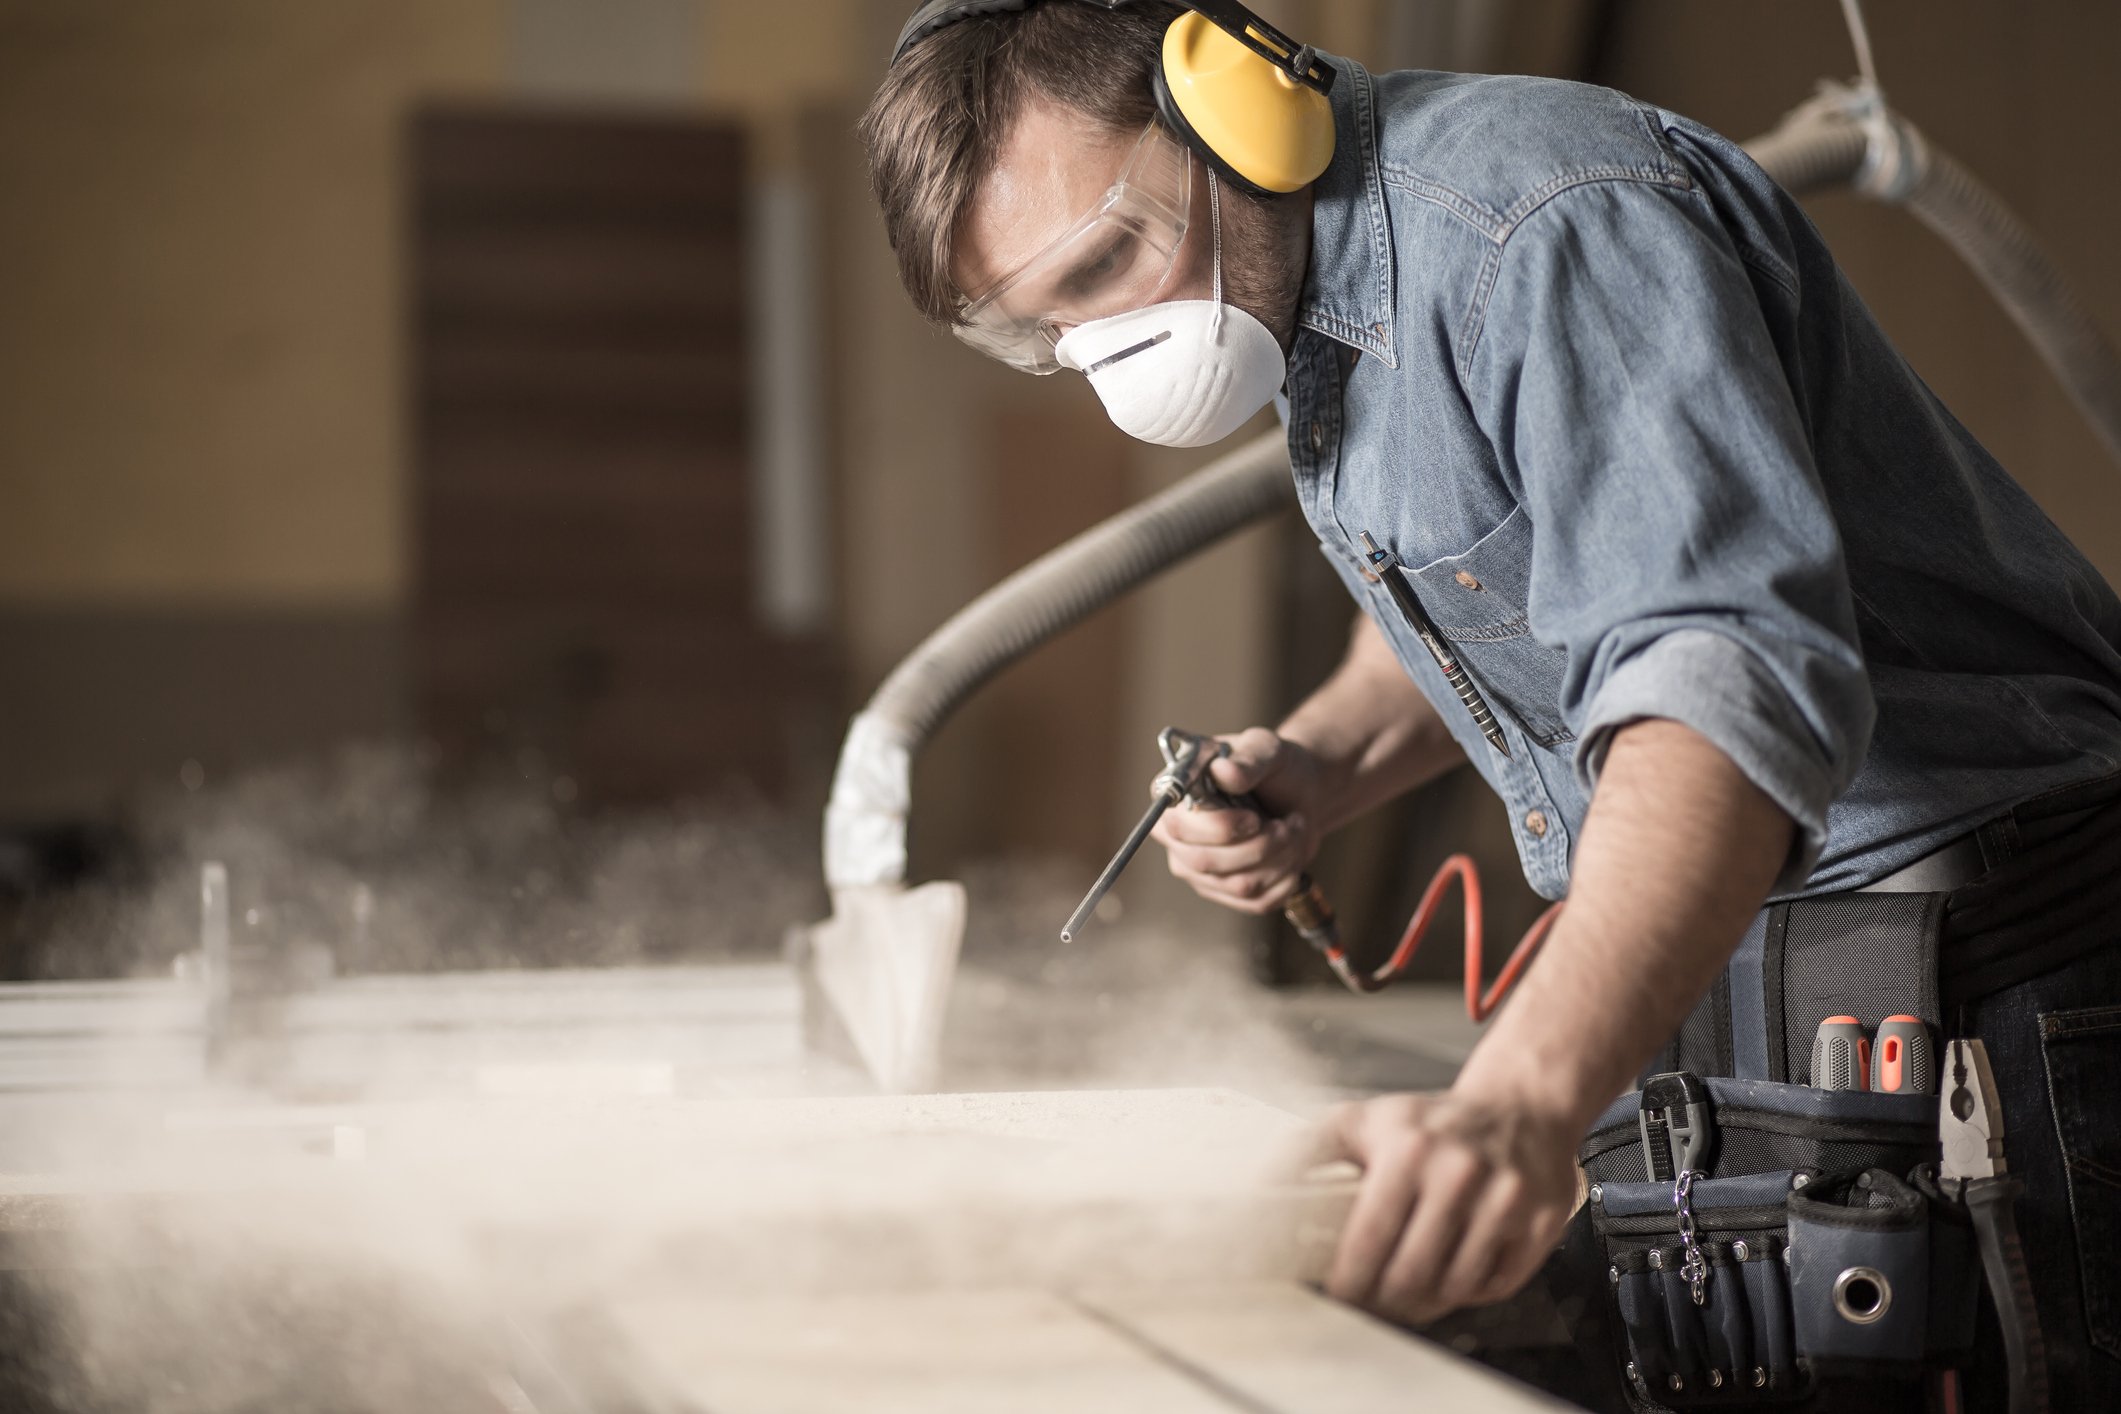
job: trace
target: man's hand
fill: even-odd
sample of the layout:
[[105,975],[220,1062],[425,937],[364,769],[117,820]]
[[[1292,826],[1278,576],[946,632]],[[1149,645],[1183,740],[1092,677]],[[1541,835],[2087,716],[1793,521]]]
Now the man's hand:
[[1266,814],[1242,808],[1208,810],[1183,807],[1165,812],[1152,835],[1166,846],[1171,872],[1207,899],[1244,912],[1267,914],[1279,908],[1295,891],[1298,880],[1317,853],[1322,833],[1317,825],[1327,781],[1319,762],[1307,749],[1263,727],[1220,738],[1231,745],[1231,753],[1210,766],[1212,782],[1228,794],[1255,793]]
[[1408,1324],[1426,1323],[1460,1307],[1499,1301],[1521,1287],[1543,1264],[1577,1202],[1576,1135],[1561,1118],[1505,1107],[1482,1108],[1448,1094],[1388,1096],[1338,1107],[1323,1126],[1317,1158],[1349,1160],[1363,1168],[1363,1178],[1326,1283],[1328,1294]]
[[1621,729],[1613,738],[1573,861],[1569,901],[1522,983],[1482,1037],[1447,1096],[1392,1096],[1338,1112],[1327,1132],[1327,1152],[1358,1162],[1366,1171],[1327,1286],[1330,1292],[1408,1321],[1430,1320],[1459,1305],[1503,1299],[1523,1284],[1544,1260],[1574,1203],[1574,1149],[1586,1128],[1675,1031],[1730,955],[1790,853],[1794,821],[1707,738],[1676,722],[1649,718]]
[[1290,897],[1324,836],[1356,816],[1436,776],[1464,758],[1441,719],[1400,666],[1386,640],[1368,617],[1358,616],[1346,657],[1332,676],[1275,731],[1257,727],[1227,738],[1233,753],[1210,768],[1215,785],[1232,794],[1255,793],[1267,817],[1250,810],[1172,810],[1164,815],[1153,835],[1168,848],[1171,871],[1205,898],[1249,913],[1270,914]]

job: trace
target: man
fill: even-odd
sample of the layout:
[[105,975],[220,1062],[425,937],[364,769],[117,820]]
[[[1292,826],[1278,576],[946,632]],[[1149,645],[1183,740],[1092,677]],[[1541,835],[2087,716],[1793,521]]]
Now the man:
[[[1226,434],[1278,393],[1302,509],[1364,614],[1341,669],[1279,727],[1238,733],[1218,783],[1258,794],[1268,811],[1168,813],[1160,830],[1174,872],[1206,897],[1250,912],[1276,910],[1331,829],[1469,758],[1509,807],[1528,880],[1567,904],[1535,964],[1447,1093],[1382,1098],[1337,1112],[1328,1142],[1366,1175],[1328,1280],[1333,1294],[1415,1322],[1512,1293],[1542,1264],[1576,1202],[1574,1148],[1589,1125],[1739,973],[1720,975],[1767,902],[1884,888],[1955,888],[1996,860],[2102,810],[2121,756],[2121,604],[2095,571],[1894,353],[1797,206],[1724,138],[1602,89],[1537,80],[1367,71],[1333,58],[1331,164],[1293,193],[1251,193],[1157,122],[1151,82],[1175,5],[1042,2],[910,30],[861,128],[905,287],[924,314],[1019,367],[1085,370],[1118,424],[1141,437],[1190,446]],[[1949,947],[1941,955],[1949,1030],[1984,1037],[1997,1063],[2060,1408],[2121,1372],[2121,1221],[2085,1213],[2120,1210],[2116,1027],[2097,1053],[2109,1082],[2067,1126],[2049,1107],[2040,1028],[2097,1032],[2100,1009],[2121,1007],[2121,953],[2091,924],[1987,959],[2003,971],[1977,984]],[[1441,672],[1424,630],[1461,663],[1472,698]],[[1765,1077],[1799,1081],[1786,1059],[1768,1059]]]

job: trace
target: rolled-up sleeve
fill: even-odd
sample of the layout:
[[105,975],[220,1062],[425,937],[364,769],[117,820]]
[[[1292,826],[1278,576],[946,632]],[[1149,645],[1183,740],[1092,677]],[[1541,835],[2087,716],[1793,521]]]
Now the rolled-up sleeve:
[[1801,835],[1776,889],[1801,885],[1823,845],[1828,807],[1859,770],[1876,711],[1860,651],[1841,544],[1754,280],[1778,281],[1772,256],[1739,250],[1697,190],[1628,179],[1568,187],[1519,220],[1498,249],[1477,342],[1462,369],[1470,398],[1536,528],[1528,608],[1533,633],[1567,655],[1560,709],[1579,739],[1575,770],[1591,790],[1615,731],[1644,717],[1674,719],[1705,735],[1798,823]]

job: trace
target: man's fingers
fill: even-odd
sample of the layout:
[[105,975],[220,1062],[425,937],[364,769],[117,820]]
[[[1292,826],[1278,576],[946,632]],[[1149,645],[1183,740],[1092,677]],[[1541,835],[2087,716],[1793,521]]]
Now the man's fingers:
[[1208,883],[1193,882],[1193,887],[1202,898],[1233,910],[1259,916],[1269,915],[1281,910],[1296,890],[1297,876],[1285,872],[1255,876],[1245,876],[1226,889],[1227,880]]
[[1166,845],[1170,853],[1188,872],[1209,877],[1227,877],[1267,869],[1274,871],[1292,867],[1303,825],[1300,818],[1267,822],[1265,827],[1250,837],[1231,844],[1207,844],[1179,841]]
[[1444,1312],[1482,1301],[1509,1255],[1526,1234],[1532,1215],[1524,1182],[1516,1173],[1504,1170],[1477,1188],[1458,1248],[1434,1287],[1434,1298]]
[[1336,1163],[1354,1163],[1364,1171],[1325,1285],[1331,1295],[1408,1323],[1428,1322],[1458,1308],[1501,1300],[1525,1286],[1548,1258],[1575,1205],[1542,1168],[1526,1166],[1508,1135],[1478,1124],[1469,1126],[1449,1096],[1402,1095],[1342,1106],[1329,1113],[1301,1155],[1291,1155],[1301,1173]]
[[1255,838],[1231,845],[1209,846],[1186,844],[1174,844],[1168,847],[1172,858],[1190,873],[1210,877],[1225,877],[1251,872],[1260,868],[1284,849],[1285,835],[1271,827]]
[[1335,1106],[1316,1129],[1303,1162],[1308,1166],[1345,1161],[1359,1166],[1365,1175],[1346,1221],[1327,1282],[1328,1292],[1344,1300],[1365,1301],[1397,1242],[1413,1203],[1421,1156],[1427,1141],[1414,1124],[1423,1102],[1416,1096],[1395,1096]]
[[1210,773],[1215,785],[1232,795],[1253,791],[1276,767],[1282,748],[1281,738],[1267,728],[1253,728],[1221,739],[1230,744],[1230,753],[1210,764]]
[[1279,910],[1293,893],[1296,880],[1287,875],[1272,876],[1272,882],[1252,892],[1240,891],[1251,886],[1251,880],[1234,890],[1227,886],[1227,881],[1190,875],[1175,869],[1173,873],[1194,890],[1199,897],[1208,902],[1243,913],[1264,916]]
[[1344,1102],[1334,1106],[1289,1149],[1286,1163],[1289,1173],[1298,1174],[1326,1165],[1341,1163],[1363,1164],[1363,1152],[1357,1136],[1362,1122],[1362,1113],[1368,1106],[1362,1102]]
[[1423,1098],[1409,1093],[1341,1103],[1331,1107],[1311,1131],[1304,1146],[1300,1162],[1307,1167],[1346,1161],[1367,1169],[1379,1141],[1410,1128],[1422,1110]]
[[1275,868],[1234,876],[1217,876],[1194,873],[1173,860],[1170,871],[1205,900],[1238,911],[1264,916],[1281,909],[1296,891],[1301,876],[1289,870]]
[[1241,808],[1213,809],[1179,808],[1165,811],[1152,831],[1152,837],[1167,845],[1222,846],[1241,842],[1260,835],[1263,821],[1257,812]]
[[1261,914],[1279,910],[1295,895],[1302,880],[1300,871],[1285,867],[1269,872],[1258,884],[1255,892],[1250,895],[1251,900]]
[[1364,1176],[1344,1227],[1326,1283],[1328,1293],[1340,1300],[1360,1305],[1369,1305],[1418,1198],[1425,1139],[1417,1132],[1409,1131],[1381,1138],[1356,1160],[1364,1165]]
[[1423,1166],[1419,1202],[1383,1273],[1376,1300],[1384,1309],[1416,1321],[1429,1320],[1451,1308],[1440,1289],[1444,1275],[1454,1261],[1467,1234],[1466,1216],[1475,1208],[1490,1170],[1485,1160],[1473,1151],[1456,1143],[1434,1143]]

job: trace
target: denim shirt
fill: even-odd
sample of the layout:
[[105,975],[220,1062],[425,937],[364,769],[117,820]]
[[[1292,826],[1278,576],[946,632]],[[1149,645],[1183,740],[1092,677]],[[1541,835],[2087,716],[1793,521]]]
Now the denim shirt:
[[[1526,877],[1541,895],[1560,898],[1602,757],[1615,730],[1644,717],[1676,719],[1708,737],[1801,826],[1778,896],[1852,888],[1884,877],[2019,801],[2121,764],[2121,605],[2101,576],[1893,350],[1799,207],[1731,143],[1696,124],[1604,89],[1537,79],[1410,72],[1376,76],[1336,59],[1337,155],[1316,186],[1311,257],[1281,406],[1302,508],[1326,556],[1509,810]],[[1396,557],[1422,605],[1490,703],[1511,747],[1507,758],[1489,746],[1360,554],[1364,531]]]

